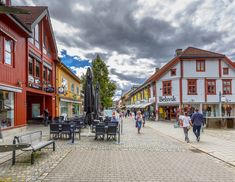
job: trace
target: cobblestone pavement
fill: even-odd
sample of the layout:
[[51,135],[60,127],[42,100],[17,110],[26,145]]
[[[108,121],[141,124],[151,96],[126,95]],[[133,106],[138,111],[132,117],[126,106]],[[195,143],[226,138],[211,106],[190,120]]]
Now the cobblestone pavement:
[[133,121],[127,118],[124,122],[124,131],[122,136],[120,145],[113,141],[95,141],[93,137],[88,137],[83,132],[81,140],[76,140],[76,143],[72,145],[66,141],[56,140],[57,149],[54,153],[50,149],[39,152],[35,161],[35,165],[31,166],[30,163],[21,163],[29,161],[30,155],[25,153],[17,157],[18,162],[15,166],[11,166],[11,160],[0,165],[0,181],[78,181],[188,181],[235,181],[235,168],[230,166],[225,163],[197,150],[186,144],[180,142],[160,133],[149,127],[144,127],[141,134],[137,134]]
[[[189,138],[191,141],[189,145],[196,148],[201,150],[211,155],[229,163],[235,166],[235,130],[227,129],[204,129],[204,131],[201,135],[201,139],[200,143],[196,142],[196,138],[192,130],[192,128],[189,132]],[[184,135],[182,129],[183,128],[174,128],[174,123],[170,122],[158,121],[154,121],[156,122],[147,122],[147,126],[148,126],[156,130],[156,131],[174,138],[182,142],[184,142]]]

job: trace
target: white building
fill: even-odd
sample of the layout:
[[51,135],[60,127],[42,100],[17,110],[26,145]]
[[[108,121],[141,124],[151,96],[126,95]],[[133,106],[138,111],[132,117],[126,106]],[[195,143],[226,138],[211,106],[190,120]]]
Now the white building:
[[189,47],[183,51],[179,49],[176,52],[176,56],[155,74],[152,79],[156,82],[156,113],[158,114],[157,118],[161,120],[170,119],[175,119],[178,110],[187,108],[189,110],[197,107],[207,117],[235,117],[235,65],[229,58],[222,54],[212,52],[191,47]]

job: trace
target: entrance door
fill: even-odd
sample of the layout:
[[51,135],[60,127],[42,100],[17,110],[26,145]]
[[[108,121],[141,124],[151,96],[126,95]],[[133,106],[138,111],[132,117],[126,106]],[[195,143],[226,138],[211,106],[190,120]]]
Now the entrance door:
[[40,116],[40,104],[36,103],[38,104],[32,104],[32,118],[34,118]]

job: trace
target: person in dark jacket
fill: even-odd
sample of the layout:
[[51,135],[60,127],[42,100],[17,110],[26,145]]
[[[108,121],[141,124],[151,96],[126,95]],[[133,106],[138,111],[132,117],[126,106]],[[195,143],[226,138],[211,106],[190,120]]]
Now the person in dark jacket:
[[203,114],[199,113],[198,109],[195,109],[195,113],[193,114],[191,119],[193,126],[193,131],[195,135],[198,142],[200,141],[200,131],[203,124]]
[[44,112],[44,125],[47,126],[48,124],[49,113],[48,109],[45,109]]

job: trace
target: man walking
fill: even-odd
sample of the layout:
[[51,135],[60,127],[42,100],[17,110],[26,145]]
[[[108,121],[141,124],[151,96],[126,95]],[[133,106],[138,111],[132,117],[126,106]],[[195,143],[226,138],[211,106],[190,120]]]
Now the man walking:
[[191,119],[193,126],[193,131],[196,137],[198,142],[200,141],[200,133],[201,127],[203,124],[203,115],[200,113],[199,113],[198,109],[195,109],[195,113],[193,114]]

